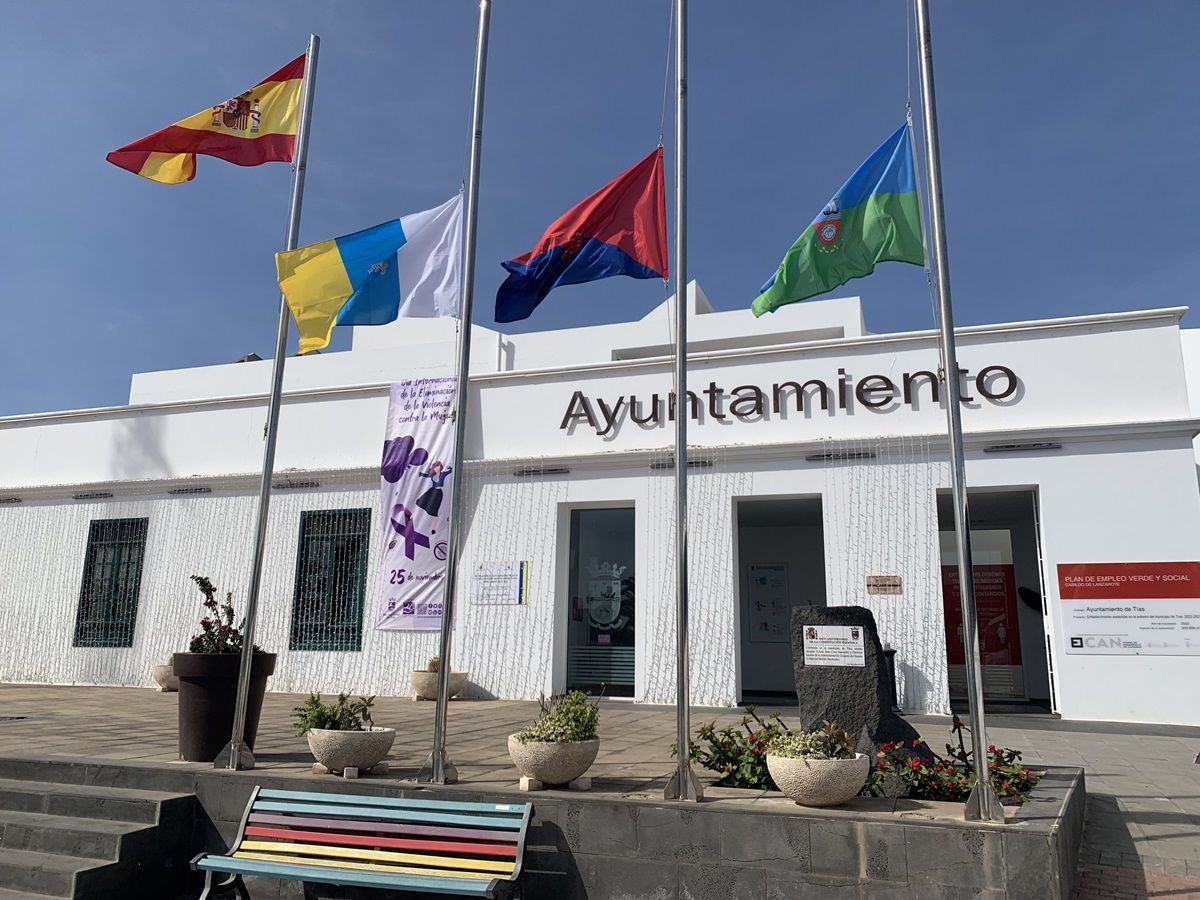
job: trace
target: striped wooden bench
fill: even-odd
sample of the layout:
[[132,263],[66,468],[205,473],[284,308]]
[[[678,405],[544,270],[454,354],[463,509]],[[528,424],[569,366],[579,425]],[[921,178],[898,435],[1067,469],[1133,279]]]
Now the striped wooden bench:
[[[242,876],[247,875],[356,887],[416,891],[491,898],[511,895],[520,874],[532,804],[494,804],[262,789],[256,787],[245,810],[235,843],[227,854],[201,854],[191,861],[191,869],[207,873],[201,900],[208,900],[215,891],[231,890],[249,900]],[[230,877],[218,883],[214,877],[222,873]]]

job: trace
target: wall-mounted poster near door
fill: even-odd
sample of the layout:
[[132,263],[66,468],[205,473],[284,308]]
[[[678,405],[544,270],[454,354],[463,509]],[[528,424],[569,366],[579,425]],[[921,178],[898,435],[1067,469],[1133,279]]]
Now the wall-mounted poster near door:
[[[985,696],[1024,698],[1024,689],[1016,588],[1010,533],[1007,529],[971,530],[974,586]],[[951,694],[958,695],[966,694],[965,658],[959,578],[953,533],[941,533],[942,579],[947,655]]]
[[788,576],[786,563],[748,564],[749,638],[751,642],[786,642],[790,641],[789,626],[791,610],[788,589]]

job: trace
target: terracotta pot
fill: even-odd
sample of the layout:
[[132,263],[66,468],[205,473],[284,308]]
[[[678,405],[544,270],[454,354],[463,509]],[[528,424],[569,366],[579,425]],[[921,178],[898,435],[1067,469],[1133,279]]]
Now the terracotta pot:
[[[180,758],[187,761],[212,762],[231,738],[236,701],[240,653],[210,654],[175,653],[173,668],[179,680],[178,718]],[[256,735],[268,676],[275,672],[276,654],[254,653],[252,661],[244,734],[246,744],[252,751]]]
[[522,775],[549,785],[567,784],[584,774],[593,763],[597,755],[600,743],[599,739],[574,742],[520,742],[514,734],[508,737],[508,751],[514,764]]
[[[437,700],[438,688],[438,673],[421,670],[411,672],[410,679],[416,700]],[[469,672],[452,672],[449,677],[449,686],[450,698],[457,696],[464,688],[468,680]]]
[[373,727],[362,731],[311,729],[306,734],[309,747],[316,761],[332,772],[341,772],[350,766],[365,774],[384,759],[390,751],[395,739],[395,730],[390,728]]
[[800,805],[812,807],[829,807],[843,803],[857,795],[865,783],[870,770],[870,760],[866,755],[859,753],[852,759],[804,759],[767,755],[767,768],[776,784],[783,793]]

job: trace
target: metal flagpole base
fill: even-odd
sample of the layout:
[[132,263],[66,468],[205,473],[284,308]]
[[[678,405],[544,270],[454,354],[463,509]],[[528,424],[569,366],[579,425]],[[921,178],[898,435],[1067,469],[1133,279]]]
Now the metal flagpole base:
[[212,764],[215,769],[246,770],[251,770],[255,768],[255,759],[250,749],[244,742],[240,742],[235,753],[231,741],[224,746]]
[[[690,766],[686,766],[681,768],[677,768],[671,777],[664,791],[664,799],[690,801],[695,802],[701,800],[703,796],[703,790]],[[681,782],[681,771],[684,777]]]
[[967,820],[984,821],[1003,821],[1005,816],[1003,807],[987,776],[985,767],[984,777],[980,778],[977,773],[976,781],[965,803],[964,815]]
[[[439,768],[435,759],[435,753],[431,752],[414,780],[419,783],[442,784],[453,784],[458,782],[458,775],[456,767],[451,760],[447,759],[440,760],[441,764]],[[442,769],[439,775],[438,768]]]

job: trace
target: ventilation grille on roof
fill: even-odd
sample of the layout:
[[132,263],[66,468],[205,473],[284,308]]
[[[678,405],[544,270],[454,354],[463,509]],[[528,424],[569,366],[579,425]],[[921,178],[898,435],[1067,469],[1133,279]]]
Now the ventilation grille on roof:
[[876,457],[876,452],[868,450],[866,451],[837,451],[833,452],[809,454],[804,457],[806,461],[820,462],[856,460],[859,459],[872,459]]
[[1062,448],[1061,443],[1049,442],[1032,442],[1028,443],[1017,443],[989,445],[984,448],[984,453],[996,453],[1015,452],[1036,451],[1057,450]]
[[[664,461],[654,461],[649,464],[649,468],[653,470],[670,470],[675,468],[675,460],[670,458]],[[711,468],[713,464],[711,460],[697,459],[688,459],[687,464],[688,469],[697,468]]]
[[311,480],[303,481],[287,480],[277,481],[272,483],[272,489],[277,490],[304,489],[312,489],[320,486],[320,482]]

